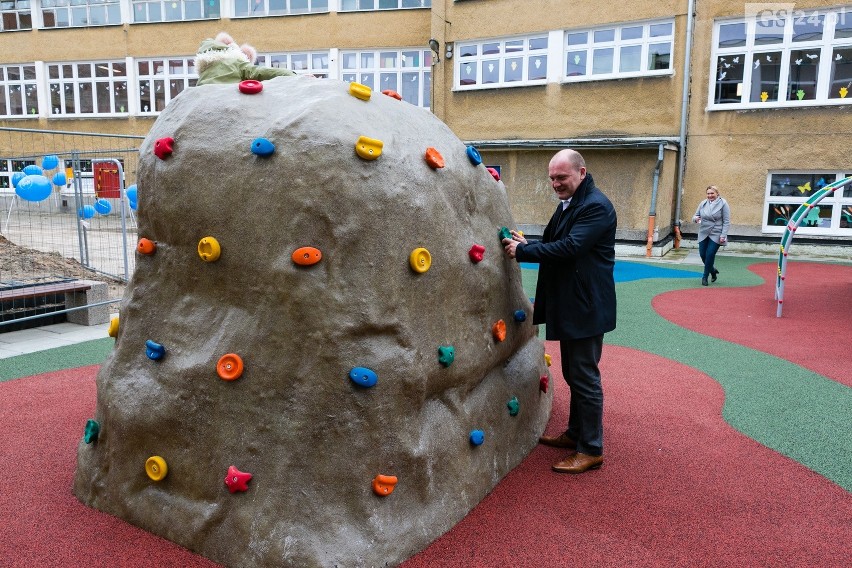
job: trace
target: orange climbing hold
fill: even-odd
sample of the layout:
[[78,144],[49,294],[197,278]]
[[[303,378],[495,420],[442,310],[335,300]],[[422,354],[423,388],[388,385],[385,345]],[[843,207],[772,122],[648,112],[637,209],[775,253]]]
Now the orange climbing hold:
[[506,339],[506,326],[505,321],[501,319],[494,323],[492,327],[492,332],[493,336],[496,341],[501,342]]
[[372,486],[374,492],[380,496],[386,496],[392,493],[398,481],[397,476],[392,476],[379,474],[373,479]]
[[441,154],[433,147],[426,148],[425,156],[425,160],[428,165],[433,169],[439,169],[445,167],[445,161]]
[[232,353],[221,356],[217,364],[217,372],[221,379],[228,381],[232,381],[237,379],[242,375],[244,367],[243,361],[239,355]]
[[307,246],[296,249],[292,254],[292,259],[295,264],[305,266],[309,266],[318,263],[322,258],[322,254],[319,249]]
[[402,96],[397,92],[393,90],[388,89],[386,90],[380,91],[385,95],[400,101],[402,100]]
[[155,242],[146,238],[142,238],[138,241],[137,250],[140,254],[147,255],[151,255],[155,253],[157,246]]

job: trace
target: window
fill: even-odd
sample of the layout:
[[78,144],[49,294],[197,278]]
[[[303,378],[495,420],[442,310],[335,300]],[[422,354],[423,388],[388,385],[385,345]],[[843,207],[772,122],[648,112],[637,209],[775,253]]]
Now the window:
[[18,172],[22,172],[25,167],[31,165],[36,165],[36,161],[32,159],[0,159],[0,189],[11,190],[12,186],[11,179],[14,174]]
[[74,27],[79,27],[109,25],[116,25],[121,24],[120,4],[118,0],[42,0],[41,4],[42,8],[43,23],[45,28]]
[[283,53],[264,55],[259,55],[257,63],[258,65],[276,68],[290,69],[300,75],[306,74],[315,76],[321,78],[328,78],[329,74],[329,55],[327,51],[321,52],[297,53]]
[[565,33],[565,64],[564,81],[577,81],[668,74],[672,72],[672,58],[674,35],[674,23],[672,20],[637,24],[637,23],[586,30],[570,30]]
[[39,114],[35,65],[6,65],[0,67],[0,86],[2,90],[0,94],[0,116],[9,117],[20,117],[30,115],[35,115]]
[[136,60],[138,82],[139,104],[140,114],[155,114],[163,110],[167,104],[181,92],[197,83],[198,76],[195,70],[193,57],[143,60]]
[[51,116],[97,115],[124,114],[128,113],[128,86],[126,65],[124,61],[105,61],[107,62],[47,64]]
[[431,6],[431,0],[340,0],[340,11],[357,11],[372,10],[395,9],[420,8],[426,8]]
[[30,0],[2,0],[0,3],[0,15],[2,15],[2,24],[0,24],[0,30],[4,31],[32,29],[32,20],[30,8]]
[[220,0],[132,0],[133,21],[137,23],[142,22],[185,21],[205,19],[216,19],[220,17]]
[[[799,207],[818,191],[829,184],[839,181],[852,174],[852,172],[785,172],[768,174],[767,189],[764,210],[763,232],[782,233]],[[847,186],[828,195],[804,214],[796,233],[810,235],[852,235],[852,187]]]
[[400,94],[404,100],[414,105],[426,108],[430,108],[431,74],[432,54],[430,50],[404,50],[356,51],[341,51],[340,58],[342,65],[342,77],[343,81],[360,83],[378,91],[391,90]]
[[459,90],[507,87],[545,84],[547,77],[548,35],[488,40],[475,43],[457,43],[455,48],[458,59],[454,69],[455,75],[455,85]]
[[763,106],[812,106],[816,104],[845,104],[847,95],[852,88],[852,12],[839,11],[817,12],[782,11],[772,12],[766,10],[745,20],[717,22],[714,31],[714,45],[710,101],[710,108],[757,108]]
[[313,13],[323,13],[329,11],[328,0],[235,0],[235,17],[252,16],[285,15]]

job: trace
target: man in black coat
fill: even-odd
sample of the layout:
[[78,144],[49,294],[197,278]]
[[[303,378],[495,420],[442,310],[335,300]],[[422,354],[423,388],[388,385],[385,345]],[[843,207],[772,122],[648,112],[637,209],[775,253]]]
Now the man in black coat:
[[552,186],[561,203],[546,227],[541,242],[529,242],[518,232],[512,230],[512,238],[502,240],[507,255],[520,261],[535,262],[540,264],[536,292],[533,317],[534,324],[546,323],[546,339],[559,340],[563,375],[570,389],[570,401],[568,429],[558,436],[541,436],[540,443],[569,450],[569,456],[552,467],[557,472],[580,473],[601,467],[603,460],[603,394],[598,366],[601,356],[604,333],[614,330],[616,325],[616,300],[614,280],[616,213],[610,201],[595,185],[591,175],[587,173],[583,157],[576,151],[566,149],[557,153],[549,163],[549,175]]

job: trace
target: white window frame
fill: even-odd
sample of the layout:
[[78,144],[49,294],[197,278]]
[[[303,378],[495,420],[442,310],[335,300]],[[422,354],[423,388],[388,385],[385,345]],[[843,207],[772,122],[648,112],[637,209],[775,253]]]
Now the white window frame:
[[[430,108],[427,96],[431,98],[431,70],[433,53],[428,48],[390,48],[363,50],[340,50],[339,57],[340,78],[347,82],[355,82],[367,85],[375,91],[393,90],[399,93],[406,101],[426,109]],[[404,77],[410,74],[418,74],[418,93],[416,102],[402,88]],[[395,85],[388,87],[389,81],[391,75],[395,75]],[[395,56],[395,62],[392,66],[388,59],[389,54]],[[383,55],[385,56],[384,66],[380,63]],[[415,52],[418,60],[413,61]],[[369,63],[371,55],[373,64]]]
[[[674,18],[660,20],[631,22],[590,28],[564,30],[563,60],[561,70],[562,82],[566,83],[653,76],[674,75],[674,40],[676,31]],[[653,45],[668,43],[669,55],[669,67],[665,69],[648,69],[650,61],[650,50]],[[640,51],[639,57],[640,69],[636,70],[620,71],[623,50],[638,47]],[[596,51],[612,50],[611,72],[595,73],[593,65]],[[576,75],[568,73],[569,59],[579,57],[582,52],[585,56],[584,73]],[[652,36],[655,27],[670,25],[671,34]],[[628,37],[628,31],[642,27],[642,37]],[[586,35],[584,43],[568,44],[574,37],[582,34]],[[596,34],[602,35],[612,31],[612,39],[595,39]]]
[[[852,103],[852,96],[845,98],[834,98],[829,91],[832,69],[832,62],[836,48],[847,48],[852,50],[852,37],[834,39],[835,26],[839,22],[845,22],[847,27],[852,19],[852,10],[847,7],[830,10],[796,11],[787,13],[782,43],[755,45],[755,31],[763,22],[757,17],[718,20],[714,22],[707,111],[770,108],[781,108],[846,105]],[[820,51],[815,99],[785,100],[790,80],[790,53],[799,50]],[[754,66],[754,56],[781,51],[780,74],[778,85],[778,100],[748,101]],[[722,58],[730,57],[732,63],[735,56],[743,56],[743,77],[737,92],[741,102],[716,103],[716,89],[719,78],[725,71],[719,64],[726,65]],[[822,39],[809,41],[793,41],[794,23],[808,20],[820,16],[824,17]],[[719,44],[720,26],[743,23],[746,27],[746,45],[720,48]]]
[[[232,0],[234,18],[292,15],[323,13],[329,13],[332,0],[260,0],[260,2],[255,2],[255,0]],[[240,13],[241,4],[245,4],[249,8],[244,13]],[[302,8],[302,4],[307,4],[307,8]]]
[[[20,118],[35,117],[39,116],[39,102],[38,97],[39,91],[38,87],[39,85],[36,73],[36,65],[34,64],[14,64],[0,65],[0,97],[3,97],[4,107],[7,111],[0,115],[3,118]],[[11,91],[17,88],[21,94],[21,100],[23,108],[23,112],[19,114],[9,114],[10,107]],[[8,75],[10,69],[16,69],[20,78],[19,79],[9,80]],[[31,109],[26,102],[31,97],[35,105],[35,113],[29,112]],[[31,78],[26,79],[27,69],[32,73]],[[24,93],[33,93],[24,99]]]
[[[46,62],[46,70],[49,106],[48,117],[113,117],[118,116],[125,117],[130,115],[130,109],[131,95],[127,93],[127,107],[122,111],[120,107],[116,109],[116,89],[127,91],[134,83],[129,75],[129,71],[127,61],[123,59],[89,62]],[[92,93],[93,112],[81,112],[79,93],[82,85],[90,85]],[[110,109],[105,111],[98,108],[98,86],[106,83],[109,87]],[[90,77],[79,77],[79,68],[84,65],[90,65]],[[73,97],[75,112],[66,112],[68,95]],[[125,69],[125,75],[115,75],[113,65],[123,65]],[[60,107],[54,107],[52,97],[55,92],[59,92],[60,102]],[[59,77],[51,78],[51,70],[54,66],[58,69]],[[69,65],[72,69],[71,77],[65,77],[65,70]],[[108,72],[107,76],[96,76],[99,68]]]
[[[130,0],[130,16],[132,23],[167,22],[192,21],[218,19],[222,17],[222,0],[215,0],[215,10],[211,7],[208,0]],[[200,14],[196,17],[187,17],[188,4],[196,6]],[[173,6],[172,10],[179,10],[179,17],[169,17],[169,8]],[[156,15],[151,14],[150,7],[157,7],[159,12],[159,19],[153,19]],[[145,19],[136,19],[142,8],[145,13]],[[207,8],[208,14],[204,15]]]
[[[120,0],[77,0],[80,4],[75,4],[70,0],[41,0],[40,5],[43,29],[94,27],[121,25],[122,21]],[[103,10],[106,22],[90,24],[92,12]],[[72,21],[77,15],[85,13],[85,23],[76,24]],[[54,14],[54,25],[47,25],[47,16],[50,13]],[[65,12],[65,23],[60,23],[57,14]],[[113,22],[111,14],[117,18]]]
[[[312,75],[319,78],[329,78],[331,72],[330,65],[331,57],[328,50],[323,51],[297,52],[280,52],[258,55],[257,65],[275,68],[280,68],[292,70],[298,75]],[[304,59],[305,65],[300,62]]]
[[[157,116],[162,111],[157,109],[157,101],[162,100],[164,109],[172,99],[188,88],[196,85],[198,77],[194,64],[195,56],[178,57],[142,58],[134,59],[133,64],[136,75],[134,83],[138,104],[138,116]],[[144,100],[143,87],[153,96],[151,100],[150,108],[146,109]],[[181,62],[181,69],[176,69],[173,63]],[[147,65],[147,72],[143,72],[142,66]]]
[[[815,176],[823,179],[826,185],[839,181],[852,174],[852,167],[849,171],[811,170],[788,170],[770,171],[767,175],[762,221],[762,232],[770,234],[782,234],[789,223],[789,219],[801,205],[809,200],[810,196],[771,196],[771,192],[773,176],[781,177],[795,175]],[[816,206],[821,208],[832,207],[830,227],[812,227],[803,222],[795,232],[800,235],[823,236],[847,236],[852,235],[852,227],[841,229],[840,224],[844,210],[852,218],[852,187],[847,186],[823,198]],[[770,213],[780,221],[769,223]],[[789,212],[782,209],[782,205],[788,205]]]
[[[545,31],[540,33],[487,39],[483,40],[456,42],[454,49],[455,56],[454,75],[454,90],[462,91],[530,86],[547,84],[548,62],[551,55],[548,49],[550,38],[549,32]],[[519,58],[522,60],[521,69],[521,79],[516,81],[505,81],[506,62]],[[544,75],[541,79],[528,80],[529,69],[535,60],[541,61],[544,57],[543,67]],[[497,81],[483,84],[483,66],[487,64],[494,65],[496,61]],[[461,84],[463,76],[468,77],[468,71],[473,68],[474,84]],[[497,52],[484,53],[484,49],[487,45],[491,50],[495,44],[500,44]],[[532,42],[538,44],[544,39],[544,47],[532,48]],[[474,49],[476,53],[469,55],[464,55]],[[511,51],[507,51],[507,44],[511,44]],[[519,50],[517,43],[521,44]]]
[[[33,29],[33,18],[31,8],[33,0],[3,0],[0,4],[0,31],[28,30]],[[17,26],[7,28],[5,24],[7,17],[14,17]],[[28,20],[28,25],[22,25],[22,20]],[[2,7],[9,4],[16,7]]]
[[[432,3],[431,0],[339,0],[339,12],[375,11],[386,10],[413,9],[430,8]],[[388,4],[395,4],[395,6],[388,6]]]

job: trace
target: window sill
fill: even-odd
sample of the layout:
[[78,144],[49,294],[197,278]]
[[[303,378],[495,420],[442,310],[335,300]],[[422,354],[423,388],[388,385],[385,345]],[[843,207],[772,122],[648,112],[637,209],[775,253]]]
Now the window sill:
[[710,112],[721,111],[728,111],[776,109],[795,109],[806,108],[847,106],[852,105],[852,97],[844,99],[835,99],[820,101],[789,101],[758,103],[744,103],[714,104],[706,106],[704,110]]

